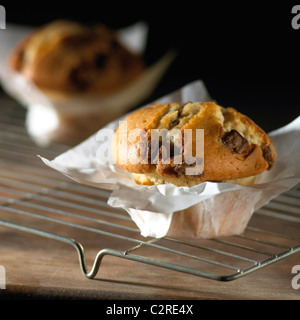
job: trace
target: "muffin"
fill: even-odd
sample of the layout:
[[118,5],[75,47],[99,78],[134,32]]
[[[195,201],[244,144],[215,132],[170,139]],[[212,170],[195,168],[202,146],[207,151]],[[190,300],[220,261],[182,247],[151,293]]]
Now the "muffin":
[[[29,108],[29,119],[28,129],[30,134],[38,140],[53,141],[73,145],[77,144],[123,113],[125,111],[117,103],[125,90],[138,80],[145,70],[145,66],[141,55],[132,52],[119,41],[115,32],[103,25],[87,26],[72,21],[58,20],[37,28],[15,46],[8,57],[7,64],[8,68],[36,87],[46,98],[51,107],[43,105],[38,108]],[[53,119],[53,128],[48,128],[47,118]],[[36,125],[36,118],[40,119]],[[40,122],[46,124],[41,126]]]
[[65,21],[59,20],[40,27],[35,30],[19,43],[11,53],[8,62],[10,67],[31,81],[39,88],[44,91],[57,94],[108,93],[118,90],[140,74],[144,69],[144,65],[141,57],[131,52],[118,41],[116,35],[113,31],[102,25],[90,27],[71,21]]
[[[125,119],[114,132],[112,143],[112,155],[116,165],[131,173],[137,184],[150,186],[172,184],[172,192],[168,197],[175,197],[185,190],[176,190],[177,187],[191,188],[195,187],[195,198],[199,191],[196,186],[206,182],[206,187],[215,189],[213,183],[228,183],[243,186],[233,187],[231,191],[213,193],[214,195],[201,199],[200,193],[199,201],[184,209],[166,213],[144,211],[134,207],[126,208],[128,213],[139,228],[143,236],[149,236],[158,238],[166,236],[184,239],[206,239],[234,235],[242,233],[246,227],[254,211],[261,192],[254,188],[243,188],[252,183],[256,176],[272,168],[277,158],[277,154],[272,141],[264,131],[249,118],[232,108],[225,108],[212,102],[194,102],[178,103],[174,102],[166,104],[154,104],[134,112]],[[190,131],[190,135],[185,135],[186,131]]]
[[[167,104],[154,104],[146,108],[137,111],[128,116],[115,132],[112,147],[112,153],[117,165],[132,173],[137,184],[152,185],[172,183],[177,186],[184,186],[191,187],[205,181],[228,182],[243,184],[249,184],[256,175],[271,169],[277,158],[276,150],[271,140],[265,132],[249,118],[232,108],[225,108],[211,102],[197,102],[175,103]],[[160,139],[153,143],[152,135],[164,130],[169,139],[169,149],[164,144]],[[174,152],[175,149],[181,151],[181,161],[175,161],[178,154]],[[187,142],[185,132],[191,129],[190,142]],[[127,157],[125,161],[119,157],[127,152]],[[200,144],[202,151],[197,153],[197,143]],[[196,136],[197,129],[201,130],[202,135]],[[131,135],[134,131],[137,135]],[[186,158],[190,154],[190,159]],[[194,158],[194,163],[190,160]]]

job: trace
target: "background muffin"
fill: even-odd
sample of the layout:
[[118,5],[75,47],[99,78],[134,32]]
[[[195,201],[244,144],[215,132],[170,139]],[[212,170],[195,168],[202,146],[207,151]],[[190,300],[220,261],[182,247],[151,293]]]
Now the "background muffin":
[[[7,91],[17,98],[23,104],[28,108],[26,124],[30,136],[41,146],[46,146],[53,141],[69,145],[76,145],[97,131],[106,124],[120,116],[129,109],[133,108],[150,94],[166,69],[170,60],[159,61],[153,66],[146,68],[142,56],[142,51],[134,51],[125,45],[118,33],[106,27],[102,24],[90,26],[67,20],[56,20],[33,30],[13,47],[8,56],[7,67],[3,80]],[[145,39],[147,34],[146,27],[139,24],[140,34]],[[134,35],[127,29],[127,35]]]
[[139,75],[144,69],[144,65],[141,57],[131,52],[123,45],[118,40],[115,33],[102,25],[91,27],[85,26],[75,22],[65,21],[55,21],[36,29],[18,44],[9,57],[9,63],[10,67],[20,73],[28,79],[32,81],[41,89],[47,91],[66,94],[99,93],[109,93],[119,89],[127,83]]

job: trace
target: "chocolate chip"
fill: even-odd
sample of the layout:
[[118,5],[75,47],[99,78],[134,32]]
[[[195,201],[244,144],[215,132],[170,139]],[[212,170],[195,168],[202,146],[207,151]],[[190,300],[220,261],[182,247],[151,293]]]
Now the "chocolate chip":
[[103,54],[98,54],[95,59],[95,64],[97,69],[101,69],[103,68],[105,64],[107,59],[107,55]]
[[169,166],[164,166],[163,171],[164,174],[169,176],[173,176],[177,177],[178,175],[178,171],[177,173],[176,167],[171,166],[167,165]]
[[231,130],[229,133],[225,133],[221,139],[224,145],[231,151],[237,153],[237,154],[242,156],[245,158],[250,155],[250,154],[254,149],[254,145],[250,144],[247,139],[244,138],[239,132],[235,130]]
[[268,145],[264,147],[262,151],[263,151],[263,155],[264,159],[268,162],[269,166],[269,168],[271,168],[275,162],[275,159],[273,158],[273,154],[271,149],[269,145]]
[[179,117],[177,118],[170,123],[169,126],[172,128],[176,126],[180,123],[180,118]]
[[70,82],[72,86],[73,87],[79,90],[84,90],[87,88],[91,81],[90,77],[90,73],[88,67],[85,65],[83,64],[71,70],[69,77]]

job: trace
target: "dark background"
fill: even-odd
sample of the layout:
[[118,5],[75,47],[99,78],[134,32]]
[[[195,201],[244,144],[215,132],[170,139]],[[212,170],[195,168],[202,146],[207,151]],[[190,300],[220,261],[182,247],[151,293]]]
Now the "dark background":
[[149,102],[194,80],[203,79],[210,94],[220,105],[234,107],[249,116],[267,131],[275,129],[289,122],[299,115],[300,97],[300,49],[300,30],[294,30],[291,25],[292,8],[297,2],[280,1],[275,3],[270,1],[232,2],[181,1],[173,2],[155,2],[151,1],[129,2],[102,1],[92,2],[35,2],[25,1],[21,3],[12,0],[0,3],[6,7],[7,22],[37,26],[58,19],[70,19],[89,24],[102,23],[113,29],[121,28],[142,20],[148,22],[150,30],[147,49],[144,58],[149,65],[170,48],[177,48],[178,56],[152,95],[145,103]]

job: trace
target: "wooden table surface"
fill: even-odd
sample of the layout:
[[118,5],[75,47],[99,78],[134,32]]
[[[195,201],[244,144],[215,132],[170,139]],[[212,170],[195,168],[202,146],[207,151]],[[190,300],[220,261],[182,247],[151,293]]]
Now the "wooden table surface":
[[293,289],[291,284],[293,276],[291,272],[293,266],[299,264],[299,254],[296,254],[274,264],[246,276],[230,282],[220,282],[188,275],[147,265],[107,256],[103,261],[99,274],[92,280],[85,278],[80,271],[76,252],[68,247],[56,243],[56,242],[16,233],[1,228],[1,238],[5,237],[5,241],[1,240],[1,264],[6,268],[6,289],[0,291],[1,299],[6,297],[15,298],[21,298],[90,299],[192,299],[223,299],[227,300],[234,299],[299,299],[299,289]]
[[[200,300],[204,299],[225,300],[280,299],[299,300],[300,290],[292,287],[292,280],[297,275],[292,273],[292,267],[300,264],[300,252],[293,254],[281,260],[232,281],[219,281],[109,255],[104,256],[97,274],[93,279],[88,279],[81,271],[77,250],[69,244],[16,229],[0,224],[0,265],[5,268],[5,289],[0,289],[0,299],[85,299],[116,300],[185,299]],[[107,221],[103,216],[99,217],[92,209],[116,213],[105,205],[105,195],[92,188],[78,185],[43,165],[36,155],[41,151],[47,156],[62,152],[65,147],[55,146],[46,150],[40,150],[28,137],[20,116],[25,113],[16,106],[9,106],[9,112],[1,114],[0,137],[0,219],[39,230],[45,230],[50,233],[59,234],[72,238],[81,243],[83,247],[88,271],[91,270],[95,257],[100,250],[108,248],[124,252],[137,244],[128,241],[98,233],[41,220],[20,213],[28,212],[56,219],[60,218],[59,210]],[[297,196],[297,190],[282,199],[279,205],[288,207],[290,200],[293,210],[287,215],[293,219],[284,219],[285,210],[280,207],[277,218],[255,213],[244,236],[225,238],[223,243],[211,240],[197,241],[197,246],[212,247],[221,250],[229,250],[232,254],[245,255],[249,260],[262,261],[300,244],[299,227],[300,200]],[[219,272],[219,267],[180,255],[174,255],[146,244],[133,252],[137,255],[150,257],[155,260],[178,265],[197,270],[202,269],[208,272]],[[122,221],[131,231],[120,230],[119,234],[140,240],[144,240],[135,230],[135,226],[123,211],[117,213],[125,217]],[[188,248],[186,252],[218,260],[219,254],[196,248]],[[60,219],[76,224],[82,218],[73,216]],[[171,243],[171,249],[184,250],[184,246],[176,243]],[[96,228],[96,223],[92,221],[85,221],[86,228]],[[111,226],[104,224],[100,229],[108,233],[112,230]],[[222,262],[232,264],[232,257],[224,256]],[[88,205],[84,202],[84,197],[96,202]],[[290,238],[278,236],[270,232],[283,233]],[[258,243],[253,240],[259,234],[263,240]],[[109,221],[115,223],[119,218],[110,217]],[[280,242],[279,246],[269,245],[269,241],[276,244]],[[162,239],[159,243],[163,244],[170,241]],[[242,269],[248,262],[243,261],[241,264]],[[300,280],[294,279],[294,283],[300,284]],[[70,195],[80,196],[73,200]],[[75,206],[68,208],[68,203]],[[13,115],[14,123],[10,120]]]

